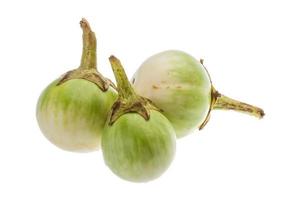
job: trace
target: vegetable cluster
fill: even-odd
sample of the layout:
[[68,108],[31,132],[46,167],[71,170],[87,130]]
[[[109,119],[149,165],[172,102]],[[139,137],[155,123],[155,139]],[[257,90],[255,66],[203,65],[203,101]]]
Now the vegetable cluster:
[[49,84],[39,97],[36,112],[38,124],[45,137],[52,143],[62,149],[75,152],[87,152],[96,150],[101,148],[106,165],[118,176],[126,180],[136,182],[145,182],[155,179],[163,174],[169,167],[173,160],[176,149],[176,139],[184,136],[197,129],[201,130],[208,122],[212,110],[216,109],[240,111],[260,118],[264,117],[264,111],[260,108],[232,99],[218,92],[212,84],[211,78],[203,64],[203,60],[199,61],[185,52],[173,50],[165,51],[152,56],[142,63],[134,75],[130,83],[120,60],[111,55],[109,59],[117,84],[117,88],[113,83],[98,72],[96,58],[96,39],[95,34],[91,29],[87,20],[82,19],[80,25],[83,31],[83,48],[81,62],[79,67],[66,73]]

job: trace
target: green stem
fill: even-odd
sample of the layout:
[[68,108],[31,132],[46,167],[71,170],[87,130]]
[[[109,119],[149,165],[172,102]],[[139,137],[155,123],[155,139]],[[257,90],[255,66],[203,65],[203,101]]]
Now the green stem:
[[263,110],[261,108],[242,102],[233,99],[221,94],[217,92],[218,93],[216,99],[216,100],[212,108],[215,109],[233,110],[249,114],[258,118],[262,118],[265,114]]
[[119,59],[118,59],[113,55],[109,57],[109,61],[110,61],[115,78],[117,83],[117,87],[120,100],[121,99],[126,100],[130,99],[132,101],[137,99],[137,95],[131,85],[128,79],[124,69]]
[[89,24],[87,20],[83,18],[80,22],[80,25],[83,31],[83,46],[81,62],[80,69],[97,69],[97,63],[96,58],[97,60],[96,52],[96,48],[97,44],[95,34],[91,29]]

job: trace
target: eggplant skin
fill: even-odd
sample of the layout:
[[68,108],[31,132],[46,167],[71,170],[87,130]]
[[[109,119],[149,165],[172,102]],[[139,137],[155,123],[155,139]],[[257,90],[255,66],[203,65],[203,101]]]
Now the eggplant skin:
[[143,62],[134,75],[132,79],[132,83],[136,93],[151,100],[158,107],[164,111],[163,113],[173,125],[178,138],[185,136],[194,130],[200,127],[209,112],[211,101],[211,89],[212,87],[209,75],[201,63],[193,57],[184,52],[176,50],[168,50],[154,55]]
[[102,147],[103,155],[106,165],[117,175],[123,179],[134,182],[146,182],[155,179],[165,172],[170,165],[174,157],[176,146],[175,141],[176,139],[174,130],[167,118],[157,111],[152,110],[150,113],[150,119],[146,121],[143,117],[136,113],[128,113],[123,115],[114,122],[111,126],[107,124],[102,137]]
[[86,80],[80,79],[72,79],[58,86],[57,84],[59,80],[54,81],[43,91],[38,100],[36,112],[37,121],[40,128],[45,137],[52,143],[58,147],[64,150],[76,152],[87,152],[96,150],[100,148],[101,134],[102,134],[107,116],[113,104],[117,97],[116,91],[110,87],[105,93],[95,84]]

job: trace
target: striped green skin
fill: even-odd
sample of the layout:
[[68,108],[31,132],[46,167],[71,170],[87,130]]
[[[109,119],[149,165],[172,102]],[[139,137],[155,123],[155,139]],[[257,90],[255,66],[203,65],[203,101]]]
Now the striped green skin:
[[107,124],[102,138],[102,149],[105,162],[114,173],[125,180],[136,182],[144,182],[152,180],[160,176],[168,168],[174,157],[175,149],[175,141],[176,139],[174,129],[170,123],[161,113],[152,110],[151,113],[150,118],[147,122],[143,117],[136,113],[128,113],[123,115],[114,122],[112,126],[108,125]]
[[57,146],[65,150],[80,152],[86,152],[99,149],[100,145],[100,140],[108,113],[117,97],[117,93],[111,88],[105,92],[101,91],[97,85],[88,81],[81,79],[72,79],[56,87],[58,80],[51,83],[42,93],[38,101],[36,114],[39,126],[41,130],[48,140]]
[[200,62],[191,56],[183,52],[174,50],[170,50],[155,55],[147,59],[140,67],[135,74],[132,80],[136,93],[152,100],[155,105],[163,110],[163,114],[170,120],[175,130],[178,137],[182,137],[197,128],[203,123],[209,111],[211,98],[211,84],[209,76],[205,69]]

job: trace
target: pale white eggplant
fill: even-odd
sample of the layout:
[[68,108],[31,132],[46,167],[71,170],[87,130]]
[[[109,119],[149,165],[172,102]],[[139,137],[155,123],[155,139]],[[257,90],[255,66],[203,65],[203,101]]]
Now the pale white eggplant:
[[154,55],[147,59],[143,63],[138,69],[131,80],[136,93],[150,99],[158,107],[163,110],[163,114],[170,120],[175,130],[178,138],[184,136],[196,129],[201,129],[205,126],[209,119],[211,109],[229,109],[244,112],[260,118],[264,116],[264,111],[259,108],[227,97],[219,93],[213,86],[209,75],[206,69],[203,65],[203,61],[199,61],[190,55],[184,52],[175,50],[169,50]]

